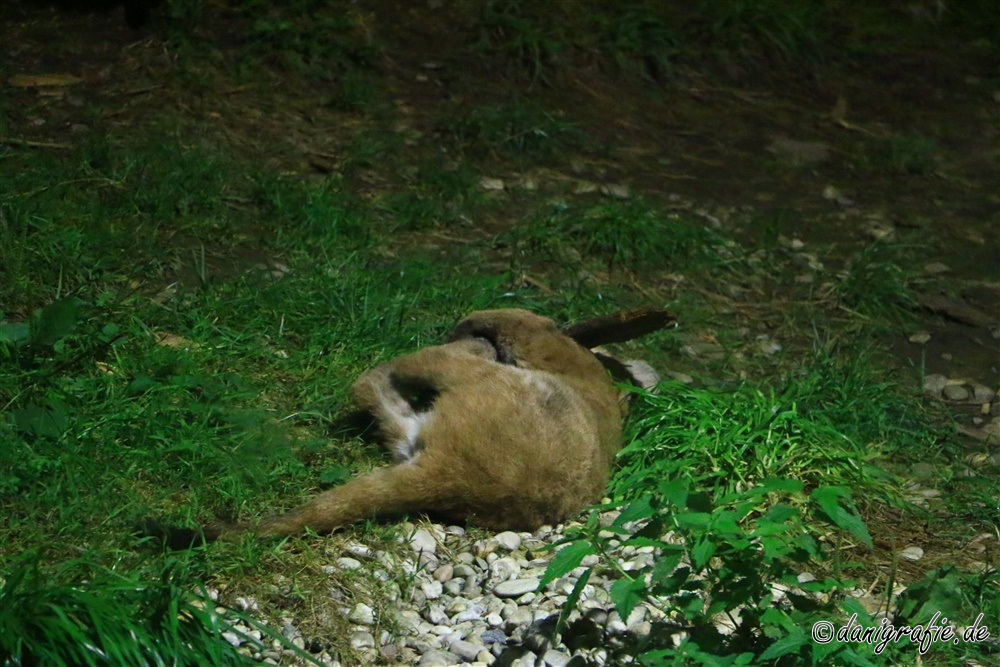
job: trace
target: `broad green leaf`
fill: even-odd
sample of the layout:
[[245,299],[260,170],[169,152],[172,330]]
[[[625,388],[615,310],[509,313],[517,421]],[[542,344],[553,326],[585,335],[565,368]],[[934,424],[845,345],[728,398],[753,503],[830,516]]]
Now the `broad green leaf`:
[[657,510],[652,507],[650,497],[646,496],[631,503],[627,506],[613,522],[613,526],[623,526],[624,524],[648,518],[656,514]]
[[674,573],[680,563],[683,553],[682,547],[675,547],[670,550],[665,549],[656,560],[651,577],[651,584],[655,585],[666,577]]
[[613,584],[610,590],[610,597],[622,619],[626,620],[637,604],[641,601],[644,596],[645,590],[645,583],[641,576],[634,579],[626,578],[620,579]]
[[336,485],[344,482],[351,477],[351,470],[342,466],[329,466],[320,473],[319,479],[322,484],[327,485]]
[[593,546],[588,540],[580,540],[570,544],[558,551],[547,567],[540,581],[538,588],[540,590],[552,581],[567,574],[580,565],[584,557],[595,552]]
[[52,302],[37,312],[32,324],[32,329],[31,333],[32,343],[42,345],[52,345],[72,332],[78,322],[80,314],[80,301],[72,297],[68,297]]
[[807,635],[801,631],[789,635],[772,643],[758,658],[761,661],[769,661],[797,651],[807,642]]
[[802,480],[781,478],[768,478],[761,481],[759,485],[750,491],[756,493],[784,492],[782,493],[800,493],[803,488]]
[[570,614],[575,610],[580,597],[591,576],[592,570],[588,568],[578,579],[566,601],[563,605],[556,627],[556,633],[561,632],[565,626]]
[[668,503],[679,508],[683,508],[687,506],[687,500],[688,488],[687,481],[682,479],[675,479],[662,482],[659,486],[659,491],[664,500]]
[[706,538],[702,538],[691,550],[692,563],[696,569],[700,569],[704,567],[715,553],[717,546],[713,540]]
[[29,340],[30,336],[30,325],[24,322],[0,322],[0,343],[4,343],[9,345],[18,346]]
[[707,528],[711,519],[711,515],[704,512],[681,512],[674,515],[674,518],[680,528],[687,529],[703,530]]
[[811,496],[836,526],[849,532],[870,548],[872,544],[872,539],[863,521],[853,509],[849,510],[844,508],[841,503],[842,500],[852,506],[849,490],[843,487],[833,486],[824,486],[816,489],[812,492]]

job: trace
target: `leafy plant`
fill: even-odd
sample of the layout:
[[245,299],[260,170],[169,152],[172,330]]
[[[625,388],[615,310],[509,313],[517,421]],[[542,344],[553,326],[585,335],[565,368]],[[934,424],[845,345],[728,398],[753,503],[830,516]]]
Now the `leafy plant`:
[[[612,484],[613,504],[593,510],[586,524],[553,559],[542,582],[547,583],[578,567],[586,555],[599,554],[603,568],[615,569],[617,580],[610,592],[622,619],[639,603],[649,600],[668,615],[636,650],[645,665],[713,664],[718,660],[766,664],[780,657],[785,663],[806,665],[833,659],[867,665],[862,648],[843,644],[813,644],[807,631],[813,622],[838,615],[838,594],[852,585],[837,572],[823,578],[799,579],[799,575],[810,568],[827,569],[826,536],[831,525],[868,548],[873,542],[854,505],[854,497],[892,497],[886,476],[865,460],[873,455],[835,429],[819,405],[805,417],[796,409],[797,392],[778,397],[746,388],[723,395],[667,383],[654,395],[643,395],[626,447],[619,453],[620,469]],[[624,571],[613,554],[626,547],[654,549],[652,562]],[[672,635],[679,643],[677,649],[663,650]]]

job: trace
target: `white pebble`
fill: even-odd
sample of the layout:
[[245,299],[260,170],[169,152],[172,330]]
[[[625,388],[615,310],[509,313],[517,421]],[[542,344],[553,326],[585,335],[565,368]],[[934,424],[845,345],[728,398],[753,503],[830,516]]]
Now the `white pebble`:
[[517,533],[510,531],[498,533],[494,538],[500,547],[502,547],[508,551],[514,551],[521,547],[521,538]]
[[443,590],[443,585],[438,581],[426,581],[421,583],[420,588],[423,593],[428,600],[433,600],[441,597]]
[[350,638],[350,645],[355,649],[373,648],[377,645],[374,637],[370,632],[364,631],[355,631]]
[[417,552],[436,553],[437,542],[433,535],[426,529],[418,529],[413,534],[409,542],[409,546],[413,551]]
[[374,624],[375,618],[373,607],[363,603],[358,603],[353,608],[347,618],[355,624],[368,626]]
[[337,567],[341,570],[356,570],[362,568],[362,563],[356,559],[348,557],[339,557],[335,562]]

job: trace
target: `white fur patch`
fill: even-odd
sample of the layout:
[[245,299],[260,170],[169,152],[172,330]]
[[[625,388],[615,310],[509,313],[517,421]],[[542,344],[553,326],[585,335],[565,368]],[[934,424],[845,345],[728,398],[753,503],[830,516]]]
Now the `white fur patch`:
[[415,413],[406,417],[402,420],[405,424],[406,434],[404,438],[396,442],[392,447],[398,460],[403,461],[412,461],[419,452],[417,443],[420,431],[430,415],[429,411],[422,413]]

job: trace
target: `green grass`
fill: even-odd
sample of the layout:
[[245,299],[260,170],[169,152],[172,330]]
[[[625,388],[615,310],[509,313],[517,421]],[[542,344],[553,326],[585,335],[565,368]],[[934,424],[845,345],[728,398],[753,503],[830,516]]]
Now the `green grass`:
[[241,636],[248,648],[263,649],[262,644],[232,626],[236,621],[260,629],[273,639],[280,636],[236,612],[218,612],[184,562],[172,560],[162,564],[135,568],[103,567],[80,557],[45,569],[39,563],[38,553],[28,553],[13,564],[0,584],[0,605],[5,610],[0,621],[0,660],[6,665],[50,665],[54,667],[125,667],[155,664],[197,665],[238,665],[255,664],[222,637],[223,632]]
[[659,208],[638,198],[586,207],[578,207],[562,204],[545,209],[510,230],[501,238],[511,244],[514,260],[523,255],[531,257],[546,256],[571,265],[587,259],[610,268],[638,270],[653,269],[668,271],[697,266],[701,268],[723,265],[729,261],[729,251],[725,249],[723,240],[698,222],[675,214],[666,214]]
[[562,118],[560,113],[547,111],[534,103],[515,98],[505,103],[480,106],[459,111],[442,122],[442,132],[463,153],[479,159],[492,155],[518,159],[523,162],[528,159],[536,160],[551,155],[557,150],[576,146],[580,141],[579,133],[572,123]]
[[521,0],[489,0],[482,4],[476,23],[478,38],[473,45],[474,49],[501,55],[517,70],[524,71],[532,82],[546,81],[557,57],[569,47],[565,33],[565,16],[558,6],[545,7]]
[[869,244],[849,258],[839,280],[834,287],[834,294],[843,306],[866,317],[876,317],[899,321],[912,317],[911,311],[917,301],[910,286],[915,276],[904,267],[906,248],[894,243],[878,241]]

